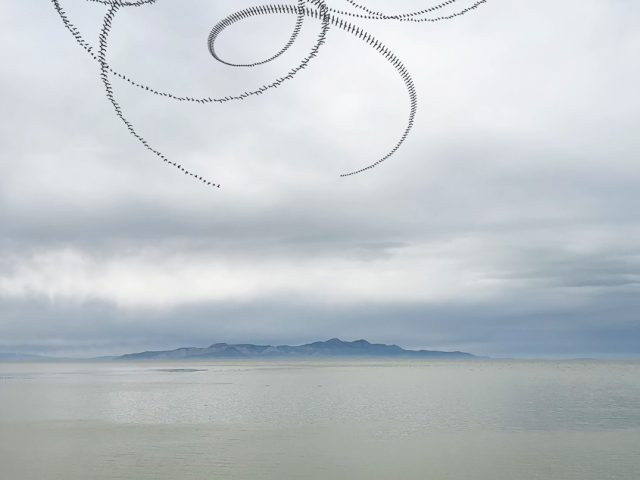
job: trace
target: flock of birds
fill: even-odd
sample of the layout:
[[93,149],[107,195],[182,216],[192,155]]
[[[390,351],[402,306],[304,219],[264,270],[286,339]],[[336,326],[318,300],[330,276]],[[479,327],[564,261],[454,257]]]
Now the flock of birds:
[[[404,82],[409,99],[409,111],[407,124],[403,133],[391,150],[374,162],[362,168],[340,175],[344,177],[354,175],[373,168],[393,155],[404,142],[413,126],[417,107],[417,96],[413,80],[403,63],[385,46],[361,28],[346,20],[348,19],[391,21],[420,23],[446,21],[465,14],[484,4],[488,0],[477,0],[467,7],[445,15],[437,16],[436,12],[458,2],[458,0],[446,0],[439,4],[415,12],[390,14],[373,10],[352,0],[345,0],[352,10],[340,10],[328,6],[324,0],[297,0],[297,4],[262,5],[243,9],[223,19],[213,27],[208,39],[209,52],[218,62],[235,67],[254,67],[274,60],[286,52],[295,42],[301,31],[305,18],[311,18],[320,22],[320,29],[314,44],[300,63],[284,75],[253,90],[219,98],[207,97],[193,97],[159,90],[139,82],[112,68],[106,58],[111,27],[118,12],[124,8],[150,6],[159,0],[86,0],[108,6],[102,25],[97,49],[86,41],[77,27],[72,23],[59,0],[50,0],[66,28],[72,34],[79,45],[98,63],[107,98],[112,105],[117,115],[129,131],[141,144],[164,162],[210,187],[220,188],[220,184],[189,171],[180,164],[166,157],[163,153],[151,146],[127,118],[121,106],[116,99],[111,81],[114,76],[149,93],[182,102],[192,102],[204,104],[234,101],[261,94],[291,79],[311,62],[325,42],[329,28],[338,28],[355,36],[376,50],[393,66]],[[251,17],[276,14],[296,16],[296,22],[288,41],[277,53],[264,60],[243,64],[229,62],[220,57],[215,48],[216,40],[223,31],[233,24]]]

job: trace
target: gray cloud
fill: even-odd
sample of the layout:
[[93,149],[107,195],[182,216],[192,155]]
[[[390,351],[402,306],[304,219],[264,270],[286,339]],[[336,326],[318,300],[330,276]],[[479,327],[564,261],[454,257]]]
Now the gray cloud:
[[[640,66],[630,60],[640,45],[638,4],[613,0],[518,2],[491,1],[472,15],[440,25],[365,24],[406,62],[418,86],[420,105],[415,131],[397,155],[367,174],[344,179],[337,174],[375,159],[392,145],[401,130],[407,106],[401,83],[384,61],[342,32],[332,31],[320,57],[296,78],[272,93],[235,104],[208,107],[175,105],[115,82],[117,95],[139,130],[170,157],[224,184],[220,191],[210,191],[161,164],[126,134],[104,97],[95,63],[76,45],[47,1],[37,4],[9,0],[0,21],[3,112],[0,133],[0,350],[83,353],[208,343],[218,340],[293,342],[338,335],[427,347],[468,349],[485,354],[640,354],[638,302],[640,271],[639,166],[640,138],[636,134]],[[309,21],[299,44],[283,59],[254,71],[228,69],[209,59],[203,42],[213,22],[238,8],[238,1],[192,1],[184,12],[167,0],[154,7],[125,13],[114,27],[112,57],[117,67],[164,89],[223,96],[261,83],[285,71],[312,44],[318,25]],[[242,24],[221,38],[221,49],[229,58],[261,57],[282,43],[293,20],[276,18]],[[65,0],[65,5],[93,40],[103,8],[77,0]]]

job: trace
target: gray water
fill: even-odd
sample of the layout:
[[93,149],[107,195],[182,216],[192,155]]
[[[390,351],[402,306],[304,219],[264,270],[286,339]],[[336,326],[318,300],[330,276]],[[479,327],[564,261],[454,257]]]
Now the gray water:
[[300,479],[596,480],[640,478],[640,363],[628,362],[445,362],[341,361],[311,362],[212,362],[140,363],[0,364],[0,476],[1,480],[174,479]]

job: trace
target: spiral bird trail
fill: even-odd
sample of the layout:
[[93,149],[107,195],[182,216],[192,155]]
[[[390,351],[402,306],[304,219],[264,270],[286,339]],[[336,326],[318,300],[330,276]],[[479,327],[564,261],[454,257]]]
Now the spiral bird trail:
[[[345,0],[355,11],[347,11],[328,7],[324,0],[298,0],[296,5],[284,4],[255,6],[241,10],[223,19],[213,27],[208,39],[208,49],[213,58],[228,66],[250,68],[270,62],[281,56],[294,44],[302,29],[304,19],[308,17],[320,21],[321,26],[315,42],[303,59],[286,74],[256,89],[220,98],[191,96],[162,91],[136,81],[111,67],[107,60],[108,39],[117,12],[124,7],[141,7],[155,4],[158,0],[86,0],[108,7],[100,33],[97,51],[82,35],[78,28],[72,23],[59,0],[50,0],[64,25],[83,49],[99,64],[101,77],[107,98],[112,105],[118,118],[122,121],[130,133],[147,149],[163,161],[208,186],[220,188],[220,184],[191,172],[150,145],[127,118],[114,93],[110,77],[115,77],[147,92],[177,101],[205,104],[243,100],[248,97],[261,94],[270,89],[279,87],[284,82],[291,79],[314,59],[325,42],[330,27],[334,27],[352,34],[376,50],[391,64],[403,80],[409,99],[409,112],[406,126],[400,138],[391,150],[376,161],[362,168],[339,175],[345,177],[367,171],[391,157],[405,141],[413,126],[417,109],[417,93],[412,79],[407,69],[394,53],[367,32],[345,19],[374,20],[423,23],[445,21],[466,14],[488,1],[479,0],[468,7],[447,15],[434,17],[426,16],[455,3],[459,0],[448,0],[428,8],[412,12],[388,14],[376,11],[352,0]],[[255,16],[274,15],[296,15],[296,22],[292,32],[284,46],[275,54],[264,60],[252,63],[237,64],[225,60],[219,56],[215,48],[215,42],[220,33],[233,24]]]

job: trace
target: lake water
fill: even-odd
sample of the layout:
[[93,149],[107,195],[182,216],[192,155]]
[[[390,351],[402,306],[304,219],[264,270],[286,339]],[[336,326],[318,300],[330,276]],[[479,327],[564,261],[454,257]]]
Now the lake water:
[[201,479],[264,479],[595,480],[640,479],[640,363],[575,361],[560,362],[490,361],[468,362],[324,361],[278,362],[131,363],[0,364],[0,478],[4,480]]

